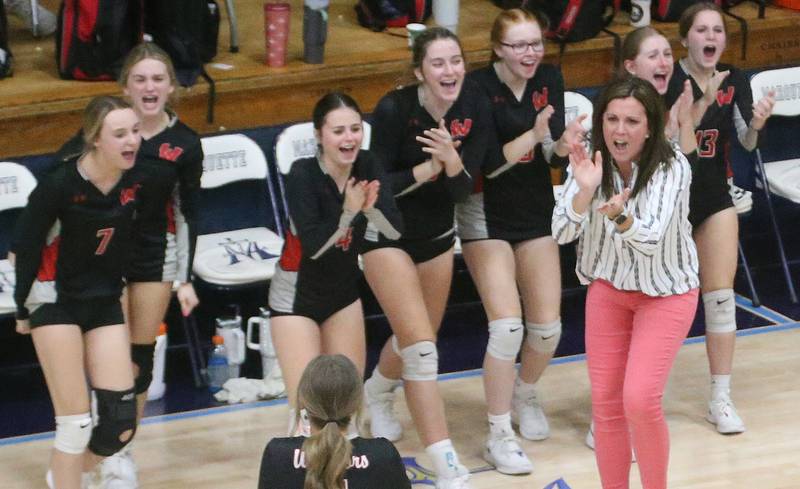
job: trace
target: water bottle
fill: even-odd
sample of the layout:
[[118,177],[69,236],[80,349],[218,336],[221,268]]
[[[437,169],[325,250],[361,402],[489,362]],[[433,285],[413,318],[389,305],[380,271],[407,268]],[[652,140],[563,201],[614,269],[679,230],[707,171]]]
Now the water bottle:
[[223,336],[215,335],[212,339],[214,346],[209,357],[207,368],[209,389],[213,394],[222,389],[223,385],[229,378],[230,373],[228,364],[226,351]]
[[152,379],[147,392],[147,400],[156,400],[162,398],[165,392],[164,372],[165,366],[165,358],[167,343],[167,325],[161,322],[155,344],[153,368],[152,375]]

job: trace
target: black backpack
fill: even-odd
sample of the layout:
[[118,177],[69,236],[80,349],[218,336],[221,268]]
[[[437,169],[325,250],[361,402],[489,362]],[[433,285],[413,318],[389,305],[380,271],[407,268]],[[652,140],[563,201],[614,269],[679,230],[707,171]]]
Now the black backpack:
[[[678,21],[682,13],[691,5],[705,1],[710,1],[722,7],[725,12],[738,20],[739,18],[730,13],[729,9],[734,6],[743,2],[745,0],[653,0],[651,7],[651,16],[654,20],[673,22]],[[765,0],[752,0],[759,5],[759,18],[764,18],[766,4]]]
[[354,7],[356,12],[359,24],[377,32],[382,31],[388,27],[403,27],[410,23],[422,23],[431,16],[432,0],[360,0]]
[[145,31],[155,43],[169,54],[174,65],[179,83],[184,87],[192,86],[200,76],[209,83],[209,100],[207,118],[209,123],[213,121],[213,107],[215,100],[215,85],[213,80],[204,69],[204,64],[216,57],[220,18],[219,8],[215,0],[145,0]]
[[536,10],[546,15],[549,20],[550,26],[544,35],[549,39],[562,43],[577,42],[592,38],[608,27],[616,14],[620,9],[621,0],[527,0],[521,4],[525,8]]
[[61,5],[56,33],[56,59],[60,76],[65,79],[100,81],[116,80],[126,56],[133,47],[141,42],[143,33],[142,29],[143,21],[142,0],[64,0]]
[[8,44],[8,26],[4,3],[0,1],[0,79],[11,76],[12,72],[12,61],[13,57]]

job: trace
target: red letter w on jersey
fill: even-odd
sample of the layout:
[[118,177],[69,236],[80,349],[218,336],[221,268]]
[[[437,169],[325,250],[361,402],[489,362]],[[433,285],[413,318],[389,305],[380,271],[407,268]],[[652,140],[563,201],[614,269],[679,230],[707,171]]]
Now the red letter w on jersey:
[[334,246],[343,250],[341,251],[348,251],[350,246],[352,242],[352,233],[353,229],[351,225],[347,230],[344,235],[337,240]]
[[532,102],[535,109],[538,112],[548,104],[548,87],[544,87],[541,93],[535,90],[532,96]]
[[735,90],[733,86],[729,86],[726,92],[724,92],[720,89],[717,93],[716,98],[719,106],[730,105],[734,96]]
[[160,158],[168,161],[175,162],[180,156],[183,152],[183,148],[179,147],[171,147],[169,143],[163,143],[159,148],[159,156]]
[[462,137],[466,137],[469,133],[471,129],[472,123],[472,119],[468,118],[469,119],[465,119],[463,123],[457,119],[452,120],[450,126],[450,131],[451,137],[455,138]]

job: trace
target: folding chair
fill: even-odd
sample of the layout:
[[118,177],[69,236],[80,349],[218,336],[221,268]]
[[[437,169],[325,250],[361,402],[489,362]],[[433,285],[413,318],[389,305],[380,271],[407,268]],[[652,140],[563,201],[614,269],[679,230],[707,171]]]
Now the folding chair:
[[[586,135],[587,139],[590,137],[592,126],[593,104],[587,97],[580,93],[572,91],[564,91],[564,107],[565,125],[567,125],[580,115],[586,114],[587,116],[582,123],[583,128],[587,131]],[[557,201],[563,192],[563,184],[553,185],[554,196]]]
[[[8,211],[25,207],[30,193],[35,187],[37,183],[32,173],[23,165],[11,162],[0,162],[0,212]],[[13,267],[4,255],[0,261],[0,316],[13,315],[16,310],[16,305],[14,300],[15,272]],[[11,229],[3,230],[4,236],[11,237]]]
[[[796,203],[800,203],[800,158],[789,159],[764,163],[759,147],[755,151],[759,183],[764,192],[771,223],[776,239],[783,273],[792,302],[797,304],[798,300],[779,228],[775,214],[771,195],[773,194]],[[800,115],[800,67],[765,70],[753,76],[750,81],[754,102],[757,102],[771,91],[775,93],[776,103],[773,109],[773,116],[794,117]]]
[[[266,159],[262,150],[251,138],[237,134],[201,138],[205,158],[201,183],[203,194],[198,212],[198,235],[193,266],[194,274],[201,282],[216,290],[229,291],[264,285],[272,278],[283,244],[281,223]],[[196,386],[205,383],[202,352],[195,317],[184,318],[184,325]],[[276,232],[268,228],[264,218],[271,213]],[[235,216],[244,223],[238,226],[231,223]]]

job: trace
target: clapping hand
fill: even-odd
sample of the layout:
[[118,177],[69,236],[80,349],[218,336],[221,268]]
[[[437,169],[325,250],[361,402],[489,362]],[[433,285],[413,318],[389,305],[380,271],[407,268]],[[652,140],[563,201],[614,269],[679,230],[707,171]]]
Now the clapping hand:
[[612,219],[613,219],[620,215],[625,209],[625,205],[630,197],[631,192],[631,188],[625,188],[622,192],[614,195],[604,203],[597,207],[597,211]]
[[763,128],[766,122],[771,115],[775,104],[775,95],[774,91],[769,91],[768,94],[753,105],[753,115],[750,126],[754,130],[759,131]]
[[364,206],[367,199],[367,191],[366,189],[367,185],[366,181],[356,182],[355,178],[350,177],[345,184],[344,208],[349,211],[356,213],[360,211]]
[[416,140],[424,145],[422,151],[431,155],[433,160],[437,160],[445,167],[453,164],[460,163],[460,158],[453,140],[445,125],[444,119],[439,120],[439,127],[430,129],[424,131],[424,136],[417,136]]
[[365,211],[372,209],[377,201],[380,188],[380,182],[377,180],[373,180],[365,185],[365,200],[363,205],[362,210]]
[[574,178],[578,186],[581,190],[593,193],[601,183],[603,174],[602,157],[601,152],[596,150],[593,161],[587,154],[584,145],[577,143],[572,145],[572,148],[569,154],[570,167]]

